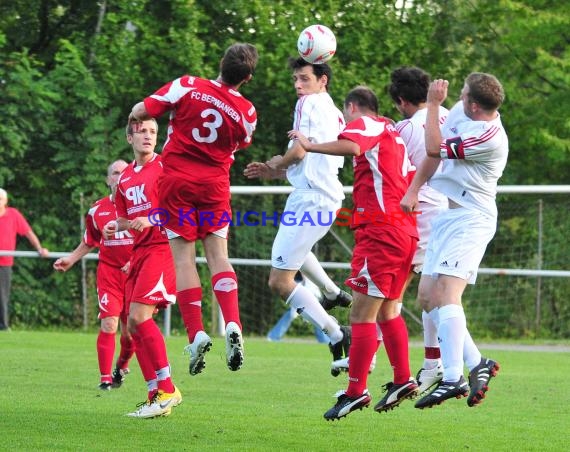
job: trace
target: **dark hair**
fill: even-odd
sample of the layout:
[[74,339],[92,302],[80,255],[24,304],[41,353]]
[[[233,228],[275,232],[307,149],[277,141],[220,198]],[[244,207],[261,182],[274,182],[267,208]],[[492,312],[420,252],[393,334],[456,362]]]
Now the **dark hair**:
[[350,103],[356,104],[360,109],[370,111],[378,115],[378,110],[379,108],[377,96],[375,94],[371,89],[365,86],[357,86],[348,93],[345,99],[344,103],[345,107]]
[[294,71],[302,68],[306,66],[312,66],[315,76],[319,79],[326,75],[327,77],[327,91],[332,79],[332,69],[327,63],[315,64],[310,63],[300,57],[296,58],[291,57],[289,60],[289,68]]
[[468,95],[469,99],[478,104],[485,110],[496,110],[501,106],[505,98],[504,91],[502,85],[496,77],[490,74],[477,72],[473,72],[465,80],[465,84],[469,87],[469,91]]
[[248,76],[253,74],[257,64],[259,56],[256,47],[247,43],[236,43],[227,48],[223,57],[220,63],[220,73],[223,82],[229,85],[237,85],[244,81]]
[[389,93],[394,102],[399,105],[402,99],[416,106],[422,103],[426,102],[430,79],[430,75],[420,68],[403,66],[393,71],[391,75],[391,83],[388,88]]

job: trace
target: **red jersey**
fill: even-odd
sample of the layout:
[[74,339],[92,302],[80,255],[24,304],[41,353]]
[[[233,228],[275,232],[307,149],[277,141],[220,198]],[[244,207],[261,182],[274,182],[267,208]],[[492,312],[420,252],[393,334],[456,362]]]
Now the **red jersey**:
[[116,232],[112,238],[108,239],[104,239],[102,232],[105,225],[110,221],[117,219],[116,207],[112,201],[110,195],[95,202],[87,213],[85,222],[86,226],[84,234],[84,241],[89,247],[99,247],[99,262],[118,268],[122,268],[129,260],[132,252],[133,244],[133,235],[131,231],[124,231]]
[[[158,190],[157,181],[163,169],[160,155],[155,154],[152,159],[143,166],[137,165],[136,161],[129,164],[121,174],[119,180],[115,200],[116,209],[118,217],[129,219],[146,216],[151,218],[157,212],[152,210],[158,208]],[[131,231],[134,235],[134,249],[140,246],[159,244],[169,244],[165,232],[162,227],[154,226],[145,229],[141,232]]]
[[409,185],[409,171],[413,168],[409,161],[405,144],[393,125],[384,118],[364,116],[349,123],[340,135],[338,139],[345,139],[355,142],[360,148],[361,154],[353,159],[354,171],[353,202],[354,206],[353,215],[353,226],[356,227],[361,224],[391,225],[401,229],[413,237],[418,237],[414,215],[405,214],[400,207],[400,201],[405,194]]
[[212,182],[227,179],[229,185],[229,170],[234,160],[234,154],[238,149],[250,146],[257,119],[257,115],[253,104],[236,91],[217,81],[186,75],[163,86],[152,95],[144,99],[145,108],[150,115],[157,118],[167,111],[171,111],[167,138],[162,151],[165,174],[172,175],[191,181]]
[[[4,215],[0,216],[0,250],[10,251],[14,251],[16,247],[16,243],[17,235],[24,236],[31,230],[31,228],[23,216],[16,208],[7,207]],[[0,256],[0,266],[12,266],[14,261],[14,256]]]

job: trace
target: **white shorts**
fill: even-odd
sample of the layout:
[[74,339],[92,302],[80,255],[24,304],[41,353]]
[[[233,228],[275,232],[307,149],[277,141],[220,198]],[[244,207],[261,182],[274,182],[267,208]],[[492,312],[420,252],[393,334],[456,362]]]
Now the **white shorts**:
[[435,217],[446,210],[447,210],[447,203],[441,205],[424,202],[420,202],[419,209],[421,213],[416,216],[418,235],[419,233],[419,239],[414,257],[412,263],[412,270],[416,273],[421,273],[423,268],[428,241],[432,227],[432,223]]
[[455,208],[442,212],[433,222],[423,268],[423,275],[435,277],[440,274],[458,277],[466,281],[470,284],[475,284],[478,268],[483,258],[487,246],[495,234],[497,219],[473,210],[462,208]]
[[335,220],[337,212],[342,204],[341,200],[335,201],[321,191],[312,189],[296,189],[288,196],[277,233],[273,244],[271,260],[274,268],[286,270],[299,270],[308,254],[315,244],[319,240],[328,232]]

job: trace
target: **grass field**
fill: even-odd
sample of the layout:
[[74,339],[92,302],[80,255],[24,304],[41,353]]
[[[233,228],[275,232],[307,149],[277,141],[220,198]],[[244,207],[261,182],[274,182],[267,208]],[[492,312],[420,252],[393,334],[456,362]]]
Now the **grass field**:
[[[95,348],[96,334],[13,331],[0,334],[1,377],[0,408],[0,450],[24,451],[137,451],[153,449],[163,451],[325,451],[338,450],[357,451],[380,450],[403,451],[567,451],[570,447],[570,353],[502,350],[481,350],[501,364],[501,372],[492,382],[487,398],[481,406],[468,409],[465,400],[451,400],[433,409],[417,410],[408,400],[392,412],[379,414],[370,407],[333,423],[324,421],[322,414],[334,404],[333,393],[346,387],[346,376],[331,377],[328,370],[329,354],[326,346],[307,341],[271,343],[261,338],[246,338],[246,361],[243,369],[234,373],[226,369],[223,338],[215,338],[204,373],[191,378],[187,372],[188,358],[182,354],[185,338],[170,337],[167,342],[175,382],[182,392],[185,401],[169,417],[147,420],[132,419],[124,416],[146,397],[146,389],[135,360],[131,366],[132,371],[122,388],[103,393],[97,389],[98,377]],[[378,354],[378,366],[368,381],[374,405],[381,395],[380,386],[391,379],[391,371],[382,348]],[[416,370],[421,363],[422,349],[414,346],[411,350],[412,369]]]

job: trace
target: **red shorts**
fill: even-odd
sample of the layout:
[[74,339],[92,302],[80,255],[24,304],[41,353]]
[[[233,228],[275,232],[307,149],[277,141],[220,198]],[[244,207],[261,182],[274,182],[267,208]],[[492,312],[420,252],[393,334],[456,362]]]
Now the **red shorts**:
[[125,292],[125,286],[127,275],[118,268],[100,262],[97,269],[97,288],[99,307],[99,311],[98,318],[101,319],[109,317],[119,317],[124,308]]
[[176,299],[176,282],[174,262],[172,256],[169,245],[167,243],[140,247],[134,250],[131,260],[130,270],[127,278],[126,289],[126,296],[127,304],[134,302],[145,304],[154,305],[160,308],[164,308],[169,304],[175,303]]
[[352,273],[345,283],[355,291],[374,297],[389,299],[397,299],[400,295],[411,268],[411,264],[417,247],[417,239],[395,227],[368,224],[358,227],[355,231],[355,245],[351,265]]
[[232,216],[230,201],[230,192],[229,181],[225,181],[213,183],[202,183],[189,181],[169,175],[162,174],[158,180],[159,198],[159,206],[169,212],[163,225],[166,229],[173,232],[189,241],[194,241],[205,238],[207,234],[216,233],[222,237],[227,239],[227,233]]

